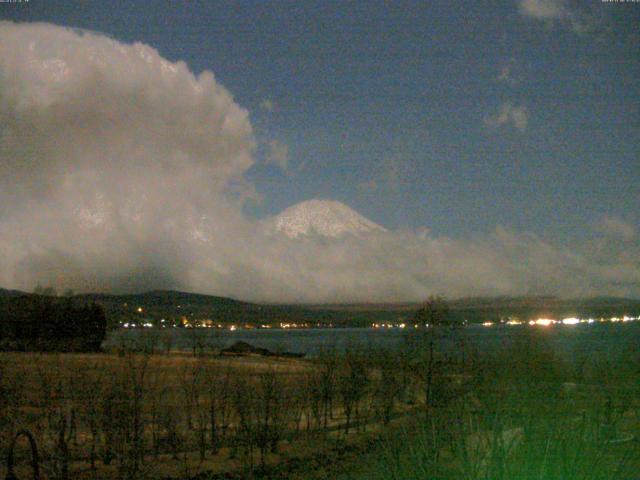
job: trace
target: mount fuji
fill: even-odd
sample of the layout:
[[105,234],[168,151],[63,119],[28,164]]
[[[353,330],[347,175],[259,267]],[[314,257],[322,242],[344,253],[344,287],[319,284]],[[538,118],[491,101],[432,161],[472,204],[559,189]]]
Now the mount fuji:
[[364,234],[387,231],[385,228],[368,219],[340,201],[313,199],[304,201],[287,208],[278,215],[267,220],[266,222],[269,230],[279,232],[291,238],[298,238],[314,234],[322,236],[335,238],[350,235],[360,236]]

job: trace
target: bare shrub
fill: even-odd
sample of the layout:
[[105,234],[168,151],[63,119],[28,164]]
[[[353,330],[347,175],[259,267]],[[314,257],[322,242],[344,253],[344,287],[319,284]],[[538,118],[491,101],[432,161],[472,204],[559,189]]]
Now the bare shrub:
[[401,366],[395,362],[393,354],[389,351],[385,350],[374,352],[373,358],[374,362],[373,364],[376,369],[378,375],[372,392],[373,396],[372,400],[374,404],[374,408],[378,416],[385,425],[389,423],[393,415],[396,402],[400,399],[403,389],[403,382],[401,370]]
[[260,461],[263,468],[265,464],[265,454],[269,449],[275,453],[279,441],[284,431],[287,419],[284,408],[284,388],[282,381],[272,368],[260,374],[256,387],[255,404],[256,414],[255,412],[256,424],[254,428],[255,432],[255,441],[260,453]]
[[256,424],[255,419],[254,391],[254,387],[251,383],[251,379],[248,374],[243,373],[236,376],[233,383],[232,400],[235,416],[234,420],[235,432],[232,444],[232,455],[234,456],[240,453],[243,467],[247,470],[252,470],[254,465],[254,453],[256,436],[255,427]]
[[217,453],[221,443],[225,438],[229,426],[232,409],[232,385],[233,372],[229,363],[223,367],[216,362],[210,362],[205,365],[204,382],[205,380],[205,397],[208,404],[209,422],[209,447],[212,454]]
[[338,357],[334,349],[328,349],[321,352],[318,359],[320,376],[319,379],[320,397],[322,401],[322,408],[323,428],[327,428],[329,418],[333,418],[333,404],[336,387],[338,363]]
[[360,406],[361,400],[365,397],[369,383],[368,374],[363,357],[359,353],[352,350],[347,350],[344,355],[342,364],[338,374],[338,389],[340,396],[345,417],[345,424],[344,428],[345,434],[348,434],[351,426],[351,421],[355,419],[357,424],[359,420]]

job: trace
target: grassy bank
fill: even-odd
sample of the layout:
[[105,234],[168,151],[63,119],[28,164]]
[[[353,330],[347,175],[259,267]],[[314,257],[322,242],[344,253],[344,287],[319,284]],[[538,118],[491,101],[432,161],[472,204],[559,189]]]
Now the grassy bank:
[[[437,332],[422,331],[394,350],[350,349],[340,355],[330,350],[311,360],[256,357],[224,358],[212,355],[122,353],[118,354],[0,354],[0,448],[6,452],[17,432],[26,428],[36,440],[42,478],[75,479],[161,479],[228,478],[315,479],[331,477],[374,479],[580,479],[629,478],[640,469],[638,439],[640,432],[640,350],[633,348],[607,356],[584,349],[572,355],[571,363],[549,348],[541,332],[533,330],[513,344],[490,351],[475,349],[469,341],[459,344],[465,355],[442,348]],[[13,448],[18,478],[30,478],[30,452],[24,437]],[[7,474],[7,456],[1,455],[0,479]]]
[[356,466],[341,478],[390,480],[411,479],[483,479],[490,480],[525,479],[563,480],[584,479],[636,479],[640,470],[640,351],[636,349],[618,352],[608,357],[591,357],[587,351],[575,355],[572,363],[562,362],[537,336],[532,335],[529,339],[503,351],[470,360],[473,387],[465,394],[433,406],[415,418],[413,423],[399,430],[389,431],[381,445],[361,460],[365,468]]
[[[228,358],[215,356],[161,355],[124,352],[120,354],[34,354],[0,353],[0,449],[6,452],[17,432],[27,429],[37,442],[40,467],[46,478],[191,478],[203,472],[210,474],[239,473],[246,476],[273,470],[274,466],[301,453],[316,454],[318,450],[307,446],[349,437],[379,421],[386,422],[396,413],[411,408],[388,389],[387,373],[381,373],[378,360],[370,359],[361,352],[340,356],[326,353],[312,362],[293,359],[256,357]],[[24,438],[14,447],[16,469],[23,476],[29,472],[29,448]],[[8,466],[3,454],[0,477],[5,478]]]

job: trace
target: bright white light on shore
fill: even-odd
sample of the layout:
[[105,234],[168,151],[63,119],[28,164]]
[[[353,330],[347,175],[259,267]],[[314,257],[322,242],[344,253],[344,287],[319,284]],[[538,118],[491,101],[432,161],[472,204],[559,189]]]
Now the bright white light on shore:
[[562,323],[565,325],[574,325],[580,323],[580,320],[577,318],[573,317],[563,318]]
[[507,322],[507,325],[520,325],[524,322],[522,322],[518,320],[511,320]]
[[138,307],[137,310],[138,313],[142,313],[143,312],[143,308],[142,307]]
[[229,331],[234,331],[236,330],[236,326],[235,325],[231,325],[229,329],[231,330]]
[[542,319],[537,319],[535,322],[536,325],[544,326],[548,326],[554,324],[555,322],[555,321],[551,319],[541,318]]
[[493,325],[493,322],[487,321],[488,322],[484,322],[482,325],[486,327],[489,327]]

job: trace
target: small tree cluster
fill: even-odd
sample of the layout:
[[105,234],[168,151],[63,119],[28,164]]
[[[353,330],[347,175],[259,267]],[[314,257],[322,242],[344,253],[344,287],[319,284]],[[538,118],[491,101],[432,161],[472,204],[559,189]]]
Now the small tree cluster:
[[31,351],[99,351],[106,334],[106,317],[102,308],[95,304],[76,304],[72,297],[59,298],[48,295],[38,295],[34,294],[0,299],[0,348],[8,350]]

